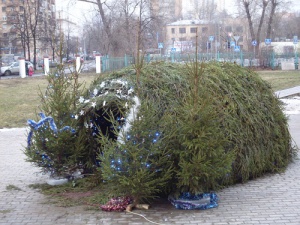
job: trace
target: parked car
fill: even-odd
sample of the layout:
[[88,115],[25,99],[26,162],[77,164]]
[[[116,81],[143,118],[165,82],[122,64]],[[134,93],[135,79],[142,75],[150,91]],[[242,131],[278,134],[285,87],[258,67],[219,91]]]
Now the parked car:
[[[57,67],[57,64],[59,64],[55,61],[49,59],[49,66],[50,68]],[[38,67],[42,67],[43,69],[44,65],[44,60],[42,60],[38,61],[38,65],[37,63]]]
[[[8,76],[14,74],[19,74],[19,61],[15,62],[14,62],[7,66],[5,66],[1,67],[1,75],[4,75]],[[33,64],[29,61],[25,61],[25,64],[28,64],[29,67],[33,67]]]
[[95,60],[95,57],[91,55],[87,55],[86,58],[86,60]]

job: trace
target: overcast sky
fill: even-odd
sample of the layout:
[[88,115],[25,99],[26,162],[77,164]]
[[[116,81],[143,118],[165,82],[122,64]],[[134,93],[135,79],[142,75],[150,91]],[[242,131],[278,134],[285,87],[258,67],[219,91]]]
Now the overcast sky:
[[65,18],[68,14],[70,20],[74,22],[79,23],[83,22],[85,15],[89,14],[89,12],[94,6],[94,4],[81,2],[80,1],[72,0],[56,0],[56,8],[57,12],[59,11],[63,11],[65,16],[64,16]]
[[[294,11],[300,11],[300,0],[286,0],[292,2],[289,5],[290,9]],[[236,4],[236,0],[225,0],[225,5],[227,6],[225,6],[229,12],[235,11],[234,10]]]
[[[56,0],[57,10],[57,11],[62,10],[67,14],[68,14],[70,19],[76,23],[80,23],[84,21],[84,15],[89,14],[89,12],[94,6],[94,4],[91,4],[82,2],[75,0]],[[235,4],[236,0],[225,0],[225,6],[227,10],[231,13],[235,11]],[[300,0],[290,0],[291,2],[290,8],[291,10],[300,11]]]

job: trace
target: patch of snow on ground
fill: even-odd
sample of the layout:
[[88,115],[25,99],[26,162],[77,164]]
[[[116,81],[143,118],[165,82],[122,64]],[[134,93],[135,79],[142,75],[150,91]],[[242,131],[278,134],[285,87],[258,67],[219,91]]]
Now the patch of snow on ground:
[[281,100],[284,104],[285,108],[284,113],[288,115],[291,115],[300,114],[300,96],[294,96],[296,97],[281,99]]

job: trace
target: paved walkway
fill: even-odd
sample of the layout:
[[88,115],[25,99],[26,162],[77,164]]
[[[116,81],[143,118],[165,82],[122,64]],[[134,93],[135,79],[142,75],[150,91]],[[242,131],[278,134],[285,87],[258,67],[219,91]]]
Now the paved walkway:
[[279,96],[277,97],[282,98],[297,94],[299,94],[300,92],[300,87],[298,86],[291,88],[275,92],[276,96]]
[[[295,160],[295,162],[290,164],[285,172],[281,174],[269,175],[244,184],[240,184],[230,187],[218,192],[220,199],[219,207],[214,209],[200,211],[192,210],[187,211],[174,209],[169,203],[165,202],[158,203],[154,205],[148,210],[134,210],[134,213],[140,213],[142,216],[134,214],[86,210],[84,207],[76,207],[64,208],[48,203],[48,198],[37,191],[28,187],[31,184],[45,182],[46,177],[38,173],[38,169],[31,166],[31,164],[25,161],[25,157],[22,150],[26,144],[26,130],[23,128],[19,129],[0,129],[0,225],[99,225],[142,225],[163,224],[167,225],[171,224],[182,225],[191,224],[198,225],[223,225],[256,224],[273,225],[275,224],[300,225],[300,160]],[[296,143],[300,146],[300,114],[295,115],[290,115],[289,120],[290,131]],[[300,94],[300,87],[293,90]],[[282,97],[285,92],[281,91]]]

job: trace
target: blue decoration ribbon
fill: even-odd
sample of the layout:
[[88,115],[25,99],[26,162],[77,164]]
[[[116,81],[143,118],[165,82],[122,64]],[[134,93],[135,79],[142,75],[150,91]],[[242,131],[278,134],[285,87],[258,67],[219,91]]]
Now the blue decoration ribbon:
[[50,117],[47,117],[43,114],[45,113],[39,113],[39,115],[42,119],[38,122],[36,122],[33,120],[28,120],[27,122],[29,126],[35,130],[37,130],[47,122],[49,122],[50,128],[54,131],[52,132],[57,133],[57,127],[55,123],[53,118],[49,116]]
[[186,193],[182,193],[177,199],[173,196],[169,196],[169,198],[168,198],[172,205],[174,205],[176,209],[182,209],[187,210],[198,209],[203,210],[217,207],[219,199],[216,193],[204,193],[196,195],[193,195],[188,192],[184,192]]
[[[28,124],[31,128],[30,132],[29,132],[27,140],[28,148],[30,148],[31,144],[32,134],[33,136],[33,131],[36,131],[46,123],[48,122],[52,131],[56,134],[59,132],[53,118],[50,116],[46,117],[44,113],[40,112],[39,115],[41,118],[42,119],[38,122],[33,121],[35,120],[28,120],[27,122]],[[74,133],[76,132],[75,129],[74,129],[69,126],[62,127],[59,131],[60,132],[68,130]]]

